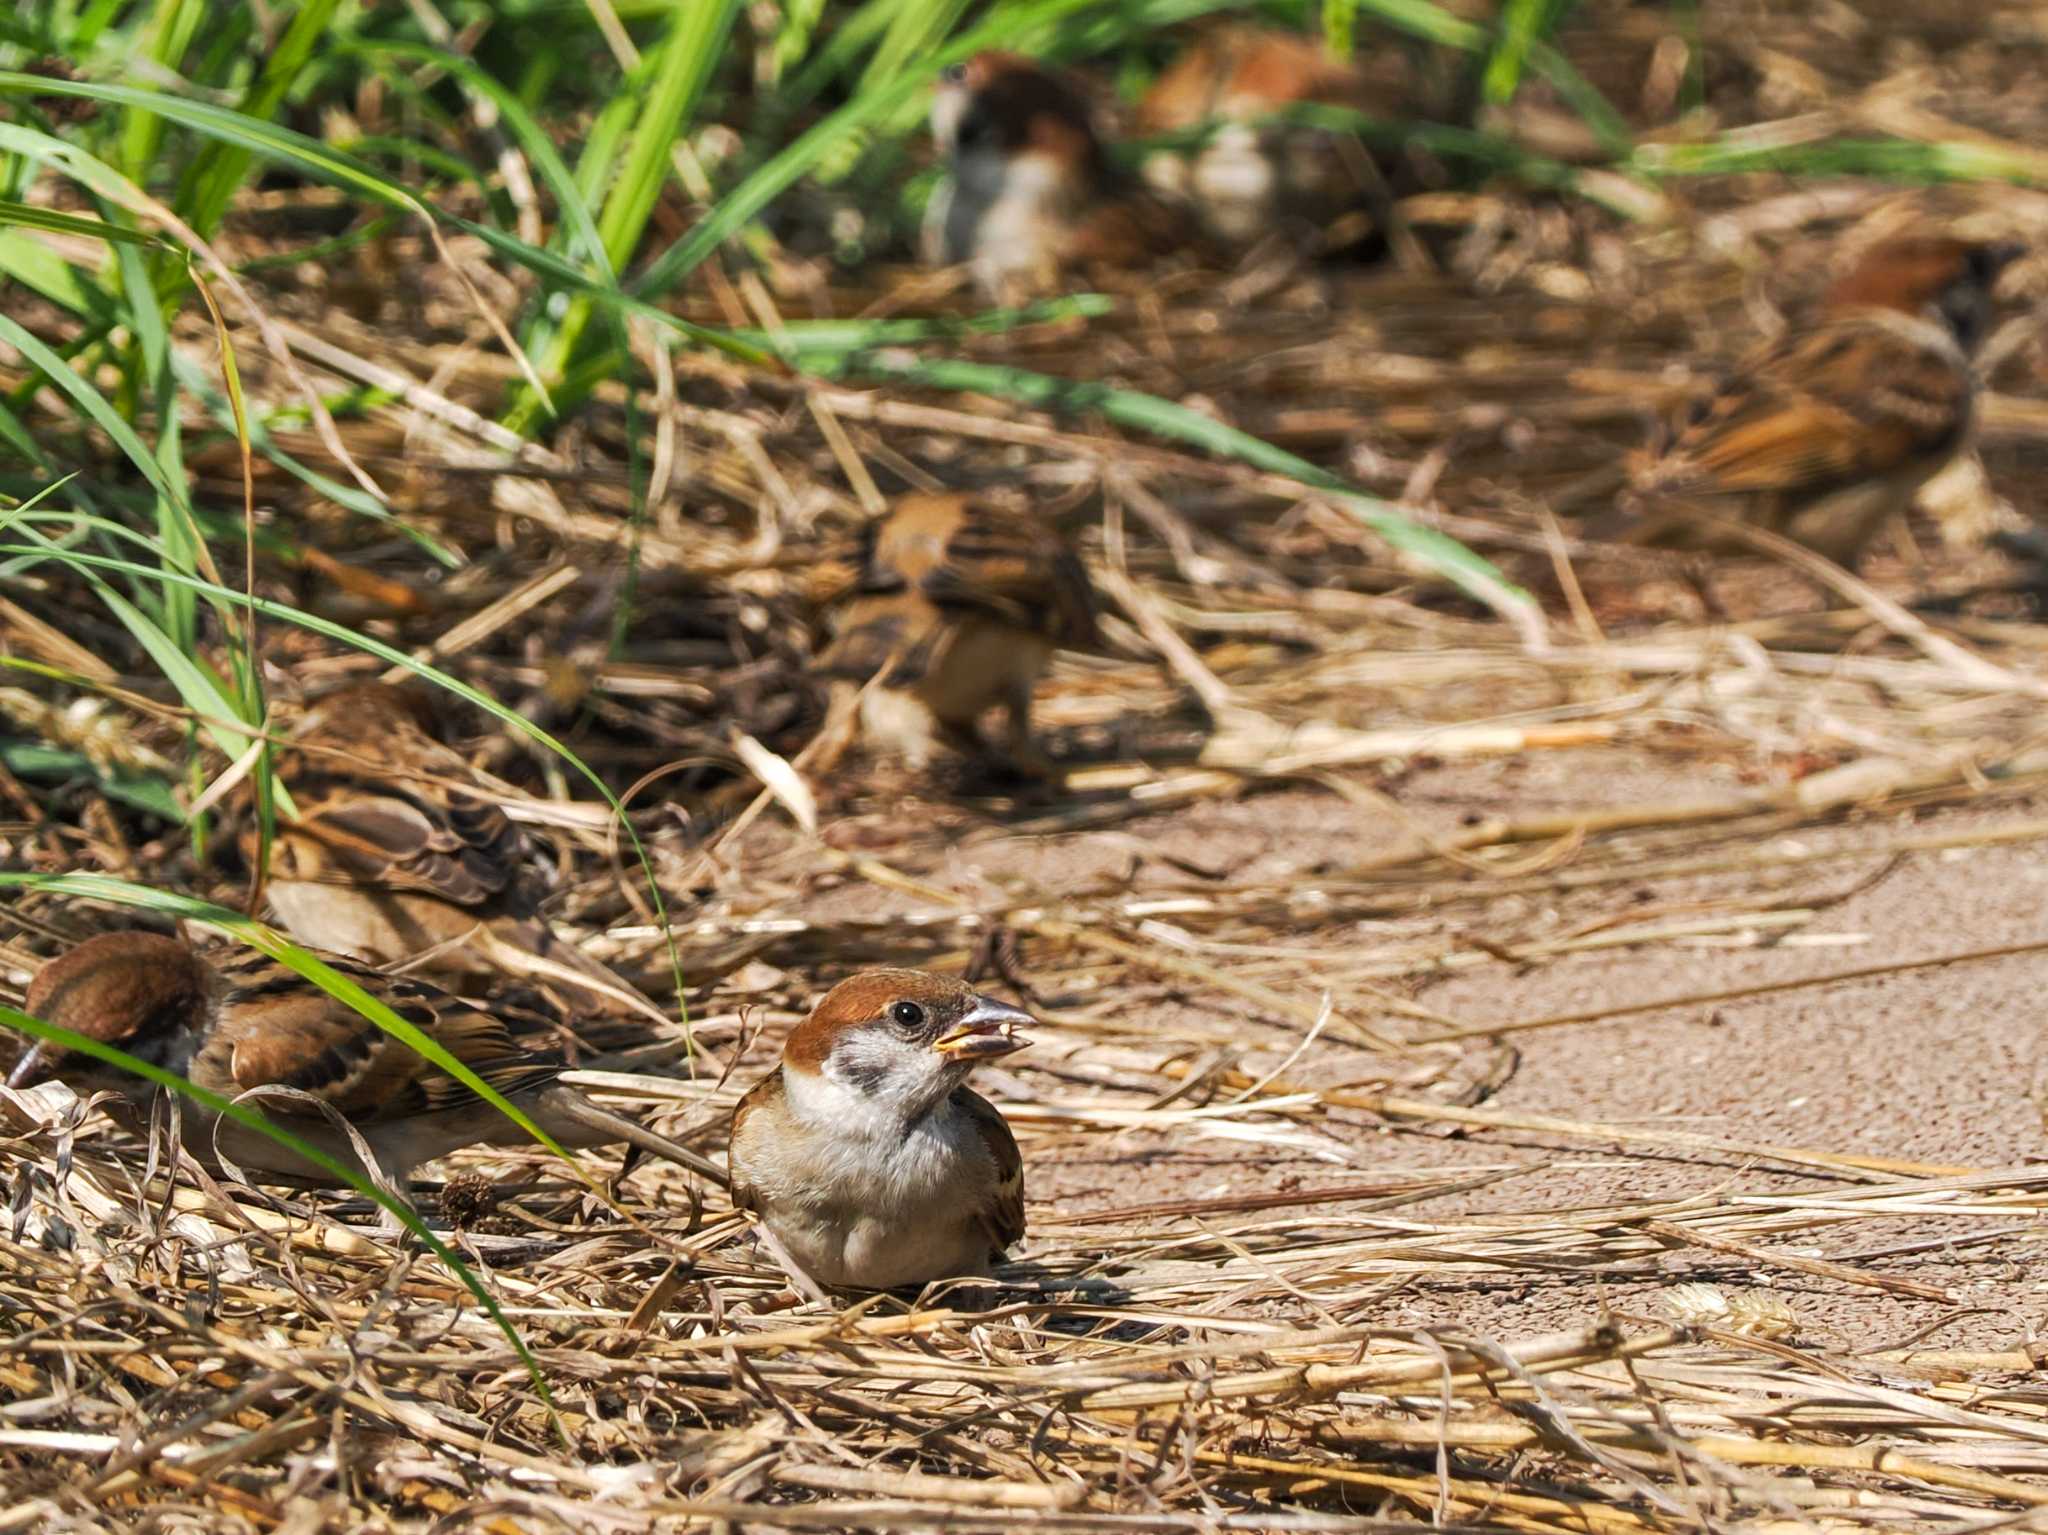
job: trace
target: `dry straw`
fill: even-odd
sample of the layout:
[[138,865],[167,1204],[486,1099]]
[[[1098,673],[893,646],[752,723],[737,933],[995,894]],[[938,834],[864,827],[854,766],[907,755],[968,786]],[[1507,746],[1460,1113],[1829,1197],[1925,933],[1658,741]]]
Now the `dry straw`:
[[[1426,981],[1595,953],[1832,940],[1831,913],[1912,861],[2048,840],[2035,815],[1917,824],[1879,811],[2009,806],[2048,783],[2048,632],[1997,612],[1909,612],[1900,597],[1963,570],[1887,551],[1857,580],[1763,557],[1723,583],[1732,619],[1690,618],[1684,571],[1575,542],[1570,515],[1683,384],[1672,358],[1737,350],[1782,292],[1757,272],[1817,278],[1835,239],[1870,237],[1925,209],[2039,237],[2041,196],[1724,178],[1688,183],[1685,221],[1645,231],[1505,191],[1426,198],[1405,211],[1451,255],[1453,272],[1271,269],[1173,279],[1101,316],[958,340],[966,359],[1122,382],[1312,456],[1486,552],[1574,616],[1534,642],[1397,555],[1328,493],[1095,420],[936,391],[856,387],[684,352],[657,388],[612,383],[554,448],[518,440],[492,414],[520,373],[477,324],[476,299],[509,308],[523,284],[454,239],[464,283],[408,235],[385,242],[419,286],[365,316],[339,304],[293,317],[236,340],[252,402],[370,386],[382,404],[277,442],[308,462],[386,485],[409,526],[471,556],[453,571],[269,471],[257,495],[310,548],[294,595],[561,727],[625,796],[675,914],[697,1064],[592,1071],[591,1090],[716,1149],[720,1120],[818,981],[871,962],[993,966],[1030,982],[1046,1027],[991,1088],[1025,1144],[1033,1233],[995,1288],[802,1309],[715,1193],[702,1220],[665,1168],[634,1171],[630,1226],[535,1155],[464,1156],[462,1251],[531,1345],[557,1410],[438,1259],[382,1242],[339,1196],[226,1188],[74,1120],[57,1092],[0,1099],[0,1530],[740,1531],[1351,1532],[1410,1526],[1573,1535],[2037,1528],[2048,1500],[2048,1426],[2032,1347],[1948,1347],[1938,1333],[2033,1281],[2048,1202],[2042,1166],[1971,1167],[1619,1117],[1593,1097],[1552,1115],[1490,1105],[1524,1048],[1569,1029],[1650,1028],[1736,1002],[2039,951],[1969,940],[1893,962],[1851,953],[1782,980],[1665,991],[1565,1013],[1460,1017],[1432,1004]],[[1106,593],[1106,652],[1060,662],[1039,713],[1070,762],[1063,793],[893,782],[836,736],[805,669],[817,571],[887,487],[941,482],[1030,497],[1075,532]],[[51,565],[0,600],[0,646],[107,699],[84,708],[8,691],[5,716],[110,777],[60,804],[0,767],[10,859],[188,887],[196,878],[174,839],[133,846],[103,795],[183,746],[178,712],[121,687],[136,659],[76,587]],[[497,733],[477,753],[557,851],[559,926],[609,963],[662,975],[665,938],[616,836],[551,762]],[[1825,96],[1830,119],[1924,137],[1910,79],[1867,81],[1820,36],[1775,20],[1741,43],[1770,100]],[[1320,796],[1340,832],[1314,867],[1235,859],[1171,828],[1276,793]],[[1667,789],[1535,809],[1481,789],[1451,812],[1403,798],[1414,772],[1462,764],[1470,782],[1564,761],[1586,782],[1651,765]],[[882,312],[892,287],[784,292],[708,270],[701,321],[800,330],[804,315]],[[1683,1165],[1696,1192],[1581,1205],[1547,1197],[1546,1173],[1569,1157],[1652,1176]],[[11,978],[112,914],[33,896],[4,914]],[[266,620],[286,694],[380,670]],[[1988,410],[1991,484],[2041,448],[2042,412],[2003,395]],[[293,200],[253,194],[227,226],[241,252],[290,246]],[[1004,839],[1072,854],[1002,878],[961,875],[959,848]],[[200,442],[188,456],[206,494],[238,487],[239,456]],[[1533,1294],[1556,1325],[1498,1337],[1488,1307]],[[1593,74],[1650,8],[1616,6],[1586,44]],[[629,521],[645,453],[662,497]],[[1541,901],[1548,926],[1493,921]]]

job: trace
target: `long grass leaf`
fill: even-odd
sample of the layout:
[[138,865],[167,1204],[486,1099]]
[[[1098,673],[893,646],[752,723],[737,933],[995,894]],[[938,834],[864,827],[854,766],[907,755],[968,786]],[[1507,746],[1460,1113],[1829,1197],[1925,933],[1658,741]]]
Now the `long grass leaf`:
[[23,889],[141,908],[216,927],[289,968],[454,1078],[556,1155],[573,1164],[575,1159],[526,1114],[442,1045],[348,977],[332,968],[317,954],[259,922],[224,907],[175,892],[158,890],[103,875],[0,872],[0,889]]
[[182,1096],[256,1134],[262,1135],[387,1211],[442,1260],[483,1307],[520,1358],[536,1390],[552,1412],[552,1400],[536,1359],[496,1300],[455,1252],[436,1236],[415,1211],[386,1194],[365,1176],[332,1158],[253,1109],[231,1101],[169,1071],[85,1035],[53,1025],[14,1008],[0,1004],[0,1024],[31,1037],[98,1060]]
[[[613,270],[623,266],[637,249],[669,169],[674,146],[723,49],[740,9],[739,0],[686,0],[676,9],[667,37],[645,60],[651,79],[622,164],[598,216],[598,233]],[[592,313],[588,299],[573,302],[562,319],[551,327],[536,369],[544,380],[559,380],[573,362]],[[506,420],[514,430],[526,430],[537,417],[542,402],[529,398],[517,404]]]
[[[339,0],[302,0],[283,36],[268,54],[237,109],[244,118],[267,119],[273,115],[325,43]],[[210,237],[248,171],[253,152],[242,147],[217,142],[205,147],[189,167],[174,203],[188,224],[203,237]]]
[[190,511],[182,488],[165,476],[157,459],[129,424],[104,396],[39,339],[5,313],[0,313],[0,340],[15,348],[55,389],[66,396],[84,416],[108,436],[161,497]]
[[847,370],[872,378],[986,394],[1035,408],[1069,412],[1094,411],[1113,421],[1281,475],[1328,494],[1395,547],[1420,560],[1469,593],[1498,606],[1503,597],[1526,608],[1534,605],[1489,562],[1448,536],[1417,524],[1393,505],[1356,489],[1326,470],[1240,430],[1158,397],[1097,383],[1059,378],[1001,365],[942,359],[903,360],[887,355],[850,358]]
[[[603,777],[559,740],[516,710],[413,655],[345,625],[273,600],[243,594],[176,570],[147,568],[129,560],[72,549],[54,550],[50,541],[31,528],[25,528],[37,544],[0,546],[0,555],[30,555],[58,560],[83,572],[102,570],[123,572],[161,581],[185,584],[206,595],[246,606],[264,617],[290,623],[392,663],[477,707],[560,758],[590,784],[610,808],[643,873],[650,902],[660,925],[668,931],[667,905],[644,844],[624,808]],[[680,957],[671,932],[668,938],[671,964],[681,989]],[[67,513],[16,515],[19,522],[70,518]]]

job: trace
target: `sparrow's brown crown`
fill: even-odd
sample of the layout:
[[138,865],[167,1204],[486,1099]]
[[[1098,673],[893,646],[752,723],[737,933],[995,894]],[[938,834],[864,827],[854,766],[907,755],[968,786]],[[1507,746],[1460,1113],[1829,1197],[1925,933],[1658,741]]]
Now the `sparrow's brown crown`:
[[[207,970],[186,945],[159,934],[130,931],[104,934],[84,942],[40,969],[29,986],[23,1009],[34,1017],[106,1044],[123,1045],[193,1025],[207,1004]],[[52,1044],[38,1044],[19,1060],[8,1077],[8,1086],[25,1087],[50,1076],[66,1052]]]
[[2003,269],[2024,254],[2025,247],[2015,242],[1986,243],[1924,236],[1898,239],[1878,245],[1830,288],[1823,302],[1827,309],[1882,308],[1916,315],[1933,308],[1942,316],[1967,352],[1980,341],[1990,315],[1990,293]]
[[963,982],[912,969],[878,969],[860,973],[836,985],[817,1002],[808,1017],[791,1034],[784,1048],[784,1066],[807,1072],[819,1072],[846,1033],[880,1027],[908,1045],[921,1046],[960,1063],[1007,1053],[1024,1046],[1013,1030],[1033,1021],[1018,1009],[979,994]]
[[1092,173],[1102,167],[1102,150],[1093,128],[1091,107],[1079,90],[1061,76],[1018,54],[987,50],[945,72],[941,89],[963,92],[965,99],[945,148],[956,154],[991,148],[1008,155],[1036,151]]
[[1240,24],[1226,24],[1209,28],[1158,77],[1138,107],[1138,131],[1150,135],[1182,131],[1217,118],[1258,116],[1295,103],[1320,102],[1363,107],[1366,84],[1350,61],[1336,58],[1311,37]]

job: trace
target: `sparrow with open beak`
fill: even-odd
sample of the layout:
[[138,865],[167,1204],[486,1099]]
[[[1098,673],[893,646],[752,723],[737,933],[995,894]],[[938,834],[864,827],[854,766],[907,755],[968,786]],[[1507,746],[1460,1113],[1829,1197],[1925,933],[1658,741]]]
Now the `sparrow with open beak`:
[[1828,291],[1815,318],[1749,358],[1712,392],[1696,400],[1632,475],[1633,495],[1588,530],[1595,536],[1678,548],[1744,548],[1700,514],[1732,517],[1788,537],[1841,564],[1852,563],[1892,517],[1908,510],[1924,484],[1971,445],[1979,390],[1971,359],[1989,324],[1997,276],[2023,252],[2020,246],[1921,236],[1878,245]]
[[970,264],[980,288],[992,299],[1008,303],[1055,286],[1062,271],[1137,267],[1187,246],[1194,232],[1185,214],[1112,166],[1094,127],[1088,102],[1067,78],[1013,53],[985,52],[945,72],[935,94],[930,124],[948,173],[928,207],[923,240],[927,260],[936,265]]
[[[278,767],[299,814],[296,821],[280,825],[271,849],[267,890],[272,915],[300,942],[377,964],[413,963],[424,972],[455,979],[510,971],[539,984],[560,984],[660,1021],[665,1015],[625,980],[557,935],[539,912],[538,857],[530,839],[506,814],[501,798],[441,736],[429,695],[417,688],[370,683],[345,687],[314,702]],[[254,828],[244,832],[244,848],[254,856]]]
[[[1259,26],[1227,22],[1205,28],[1157,79],[1138,106],[1137,130],[1147,138],[1175,135],[1214,125],[1205,142],[1190,151],[1161,150],[1147,158],[1145,178],[1163,191],[1183,197],[1195,208],[1211,238],[1228,247],[1248,246],[1284,225],[1307,226],[1328,246],[1333,222],[1383,199],[1385,184],[1381,169],[1354,135],[1273,120],[1290,107],[1321,103],[1375,116],[1388,116],[1388,106],[1351,61],[1334,57],[1315,38]],[[1361,233],[1370,221],[1357,219]]]
[[[260,1094],[253,1105],[280,1126],[346,1167],[360,1165],[350,1137],[328,1112],[359,1132],[380,1167],[403,1188],[416,1166],[472,1144],[517,1145],[529,1140],[526,1132],[464,1084],[295,971],[251,949],[202,954],[181,941],[149,932],[101,934],[42,967],[29,987],[24,1009],[31,1015],[118,1049],[229,1099],[260,1089],[288,1089],[285,1094]],[[325,962],[435,1041],[567,1148],[625,1142],[722,1182],[717,1165],[639,1124],[598,1107],[558,1080],[563,1058],[525,1045],[499,1016],[423,982],[388,975],[338,956],[321,955]],[[245,1168],[318,1183],[332,1180],[324,1170],[257,1132],[186,1102],[183,1124],[201,1128],[186,1144],[205,1162],[217,1153]],[[83,1096],[105,1088],[138,1100],[154,1090],[118,1068],[42,1040],[17,1062],[6,1080],[17,1089],[54,1076]]]
[[928,762],[933,732],[972,756],[988,754],[976,724],[987,708],[1000,702],[1008,714],[1007,764],[1026,773],[1044,773],[1050,764],[1030,736],[1032,690],[1057,648],[1085,648],[1095,641],[1093,594],[1084,566],[1058,534],[1037,516],[960,494],[903,496],[887,515],[863,528],[834,617],[835,636],[817,660],[821,673],[863,681],[880,678],[863,700],[863,723],[870,738],[900,751],[917,768]]
[[769,1244],[801,1287],[895,1288],[956,1276],[983,1275],[1024,1232],[1022,1162],[1016,1143],[1000,1112],[964,1084],[975,1064],[1008,1055],[1029,1043],[1015,1032],[1034,1020],[1014,1007],[975,993],[965,983],[913,970],[876,970],[854,976],[832,988],[788,1038],[779,1067],[746,1094],[735,1111],[728,1154],[734,1205],[755,1212]]

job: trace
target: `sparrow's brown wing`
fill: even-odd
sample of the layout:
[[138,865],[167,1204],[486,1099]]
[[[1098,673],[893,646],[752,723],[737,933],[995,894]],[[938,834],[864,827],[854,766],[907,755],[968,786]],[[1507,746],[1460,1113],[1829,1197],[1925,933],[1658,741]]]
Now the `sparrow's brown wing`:
[[984,1208],[979,1213],[990,1239],[992,1254],[998,1259],[1025,1234],[1022,1154],[1005,1119],[991,1103],[964,1086],[952,1093],[950,1102],[970,1119],[980,1136],[995,1172],[995,1185]]
[[480,907],[521,889],[529,847],[523,835],[498,806],[453,793],[415,794],[393,785],[388,793],[335,791],[325,798],[302,797],[302,820],[280,832],[273,864],[274,877],[372,886],[429,893],[463,907]]
[[783,1093],[782,1069],[779,1065],[744,1094],[734,1108],[728,1138],[728,1183],[733,1207],[740,1210],[759,1210],[758,1194],[746,1170],[743,1129],[750,1118],[763,1111],[771,1101],[779,1100]]
[[[479,1101],[473,1091],[398,1039],[289,968],[250,951],[217,965],[223,987],[215,1032],[195,1063],[195,1074],[228,1091],[279,1085],[307,1093],[360,1124],[369,1125],[468,1106]],[[540,1088],[560,1074],[561,1061],[520,1047],[498,1018],[433,986],[384,974],[336,956],[322,955],[324,961],[427,1035],[488,1084],[507,1096]],[[309,1111],[282,1103],[271,1111],[289,1118]]]
[[531,848],[527,838],[480,785],[462,757],[428,733],[397,689],[357,688],[319,703],[309,729],[279,764],[301,816],[278,836],[272,868],[273,877],[427,893],[466,908],[508,899],[524,903]]
[[819,657],[818,668],[828,674],[866,679],[893,661],[890,677],[900,685],[923,677],[951,623],[970,617],[993,619],[1068,647],[1087,646],[1095,637],[1093,595],[1084,567],[1053,529],[1030,513],[987,505],[966,495],[905,495],[887,516],[865,529],[856,556],[859,572],[852,597],[842,605],[833,642]]
[[1912,469],[1955,451],[1968,431],[1973,407],[1973,379],[1961,353],[1932,327],[1901,316],[1866,312],[1850,314],[1773,346],[1692,408],[1663,451],[1638,474],[1636,488],[1648,494],[1811,494]]
[[1199,242],[1200,235],[1184,210],[1178,205],[1137,186],[1123,186],[1116,194],[1092,206],[1061,243],[1061,257],[1071,264],[1126,269],[1146,266],[1158,259],[1186,249]]
[[996,618],[1070,648],[1086,646],[1095,639],[1093,592],[1082,564],[1058,533],[1036,514],[962,498],[950,498],[959,504],[935,552],[916,577],[919,590],[943,612]]

